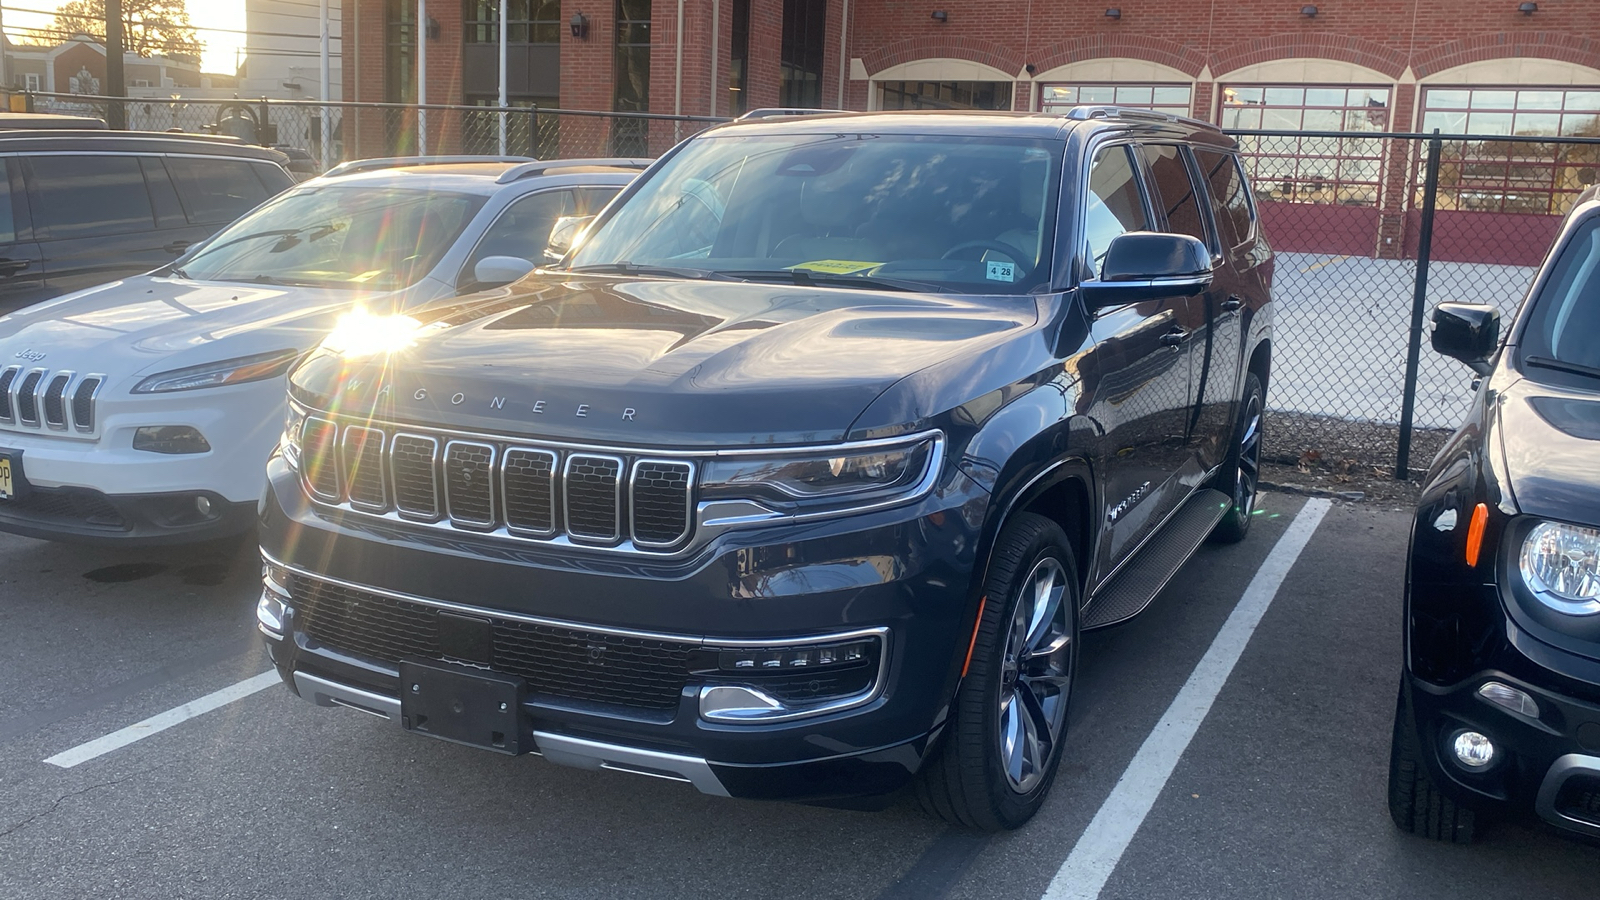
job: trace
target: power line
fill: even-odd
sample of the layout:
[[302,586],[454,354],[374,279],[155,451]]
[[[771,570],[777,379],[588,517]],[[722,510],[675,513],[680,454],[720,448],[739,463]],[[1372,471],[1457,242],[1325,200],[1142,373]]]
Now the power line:
[[[251,31],[247,29],[235,29],[189,25],[182,26],[198,32],[251,35],[273,37],[319,39],[319,35],[311,34],[284,32]],[[0,5],[0,12],[19,12],[53,16],[57,16],[60,11],[54,11],[4,5]],[[136,27],[146,25],[164,30],[173,26],[165,23],[151,22],[142,19],[131,23]],[[289,14],[278,14],[290,17],[320,21],[320,16]],[[27,26],[7,26],[7,31],[16,28],[27,28]],[[339,40],[338,36],[330,35],[330,39]],[[29,30],[43,30],[38,27]]]

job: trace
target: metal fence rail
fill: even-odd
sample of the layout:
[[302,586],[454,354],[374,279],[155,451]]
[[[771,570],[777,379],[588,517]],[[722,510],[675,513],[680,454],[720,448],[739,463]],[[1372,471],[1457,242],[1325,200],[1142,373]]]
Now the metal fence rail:
[[[1277,253],[1275,267],[1276,341],[1266,449],[1271,458],[1344,472],[1413,475],[1426,464],[1471,403],[1474,379],[1467,368],[1424,349],[1430,307],[1446,300],[1493,303],[1509,317],[1524,296],[1565,212],[1584,188],[1600,180],[1600,120],[1586,136],[1433,135],[1376,131],[1314,132],[1231,130],[1254,184],[1263,231]],[[220,133],[308,152],[302,162],[314,172],[348,159],[423,153],[515,154],[547,159],[605,156],[649,157],[724,119],[538,108],[262,100],[127,99],[36,93],[26,95],[35,110],[106,116],[112,104],[120,105],[129,129]]]

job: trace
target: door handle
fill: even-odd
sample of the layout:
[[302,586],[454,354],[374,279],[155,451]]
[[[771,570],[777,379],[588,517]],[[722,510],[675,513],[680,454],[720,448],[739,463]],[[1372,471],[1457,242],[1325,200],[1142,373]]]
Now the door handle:
[[1221,303],[1220,308],[1224,312],[1230,312],[1239,310],[1243,305],[1242,299],[1236,296],[1230,296],[1228,299]]
[[30,265],[30,261],[25,259],[19,260],[7,258],[0,258],[0,277],[9,277],[25,270]]
[[1188,332],[1180,327],[1174,327],[1173,329],[1159,337],[1159,343],[1164,346],[1175,348],[1181,347]]
[[192,242],[187,240],[176,240],[162,247],[167,252],[174,255],[179,255],[189,248]]

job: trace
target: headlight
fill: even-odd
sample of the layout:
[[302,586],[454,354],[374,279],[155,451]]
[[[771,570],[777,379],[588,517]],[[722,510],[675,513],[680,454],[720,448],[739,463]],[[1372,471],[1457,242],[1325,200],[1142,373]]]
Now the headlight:
[[286,349],[163,372],[145,378],[131,391],[136,394],[173,392],[250,382],[277,377],[288,371],[299,356],[299,350]]
[[401,314],[379,314],[358,308],[341,315],[332,330],[321,342],[325,349],[349,358],[395,353],[410,347],[422,325],[415,318]]
[[1568,615],[1583,616],[1600,613],[1600,530],[1545,521],[1533,528],[1524,541],[1520,556],[1520,570],[1524,583],[1539,601],[1554,610]]
[[280,439],[280,447],[284,458],[291,468],[298,469],[300,465],[301,449],[301,437],[307,413],[291,402],[287,406],[284,431]]
[[787,506],[835,505],[843,503],[853,506],[888,499],[898,499],[921,486],[940,455],[941,435],[925,434],[907,440],[866,442],[813,452],[798,451],[771,455],[737,455],[710,459],[701,469],[701,495],[707,499],[752,499]]

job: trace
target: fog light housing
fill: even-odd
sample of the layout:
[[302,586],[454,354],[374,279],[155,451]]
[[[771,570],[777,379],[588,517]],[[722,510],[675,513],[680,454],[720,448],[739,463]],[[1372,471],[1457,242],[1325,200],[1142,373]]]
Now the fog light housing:
[[281,638],[284,632],[287,615],[287,609],[283,599],[269,588],[264,587],[257,608],[257,616],[260,626],[274,637]]
[[869,702],[881,693],[887,653],[887,628],[874,629],[829,637],[711,646],[696,652],[691,661],[691,669],[706,680],[700,694],[700,715],[709,722],[752,723],[781,721],[846,710]]
[[868,660],[875,640],[863,640],[843,643],[807,647],[735,649],[722,650],[719,654],[719,669],[726,672],[746,672],[754,670],[769,672],[774,670],[791,671],[798,669],[816,670],[856,665]]
[[1464,730],[1456,732],[1451,741],[1451,750],[1456,761],[1464,767],[1474,770],[1481,770],[1493,763],[1498,755],[1496,747],[1488,737],[1475,731]]
[[137,428],[133,440],[133,449],[166,454],[192,454],[209,452],[212,448],[202,434],[196,429],[190,426],[167,425],[169,426],[148,426]]
[[1491,681],[1481,686],[1476,693],[1484,700],[1515,713],[1534,719],[1539,718],[1539,708],[1535,700],[1524,691],[1499,682]]

